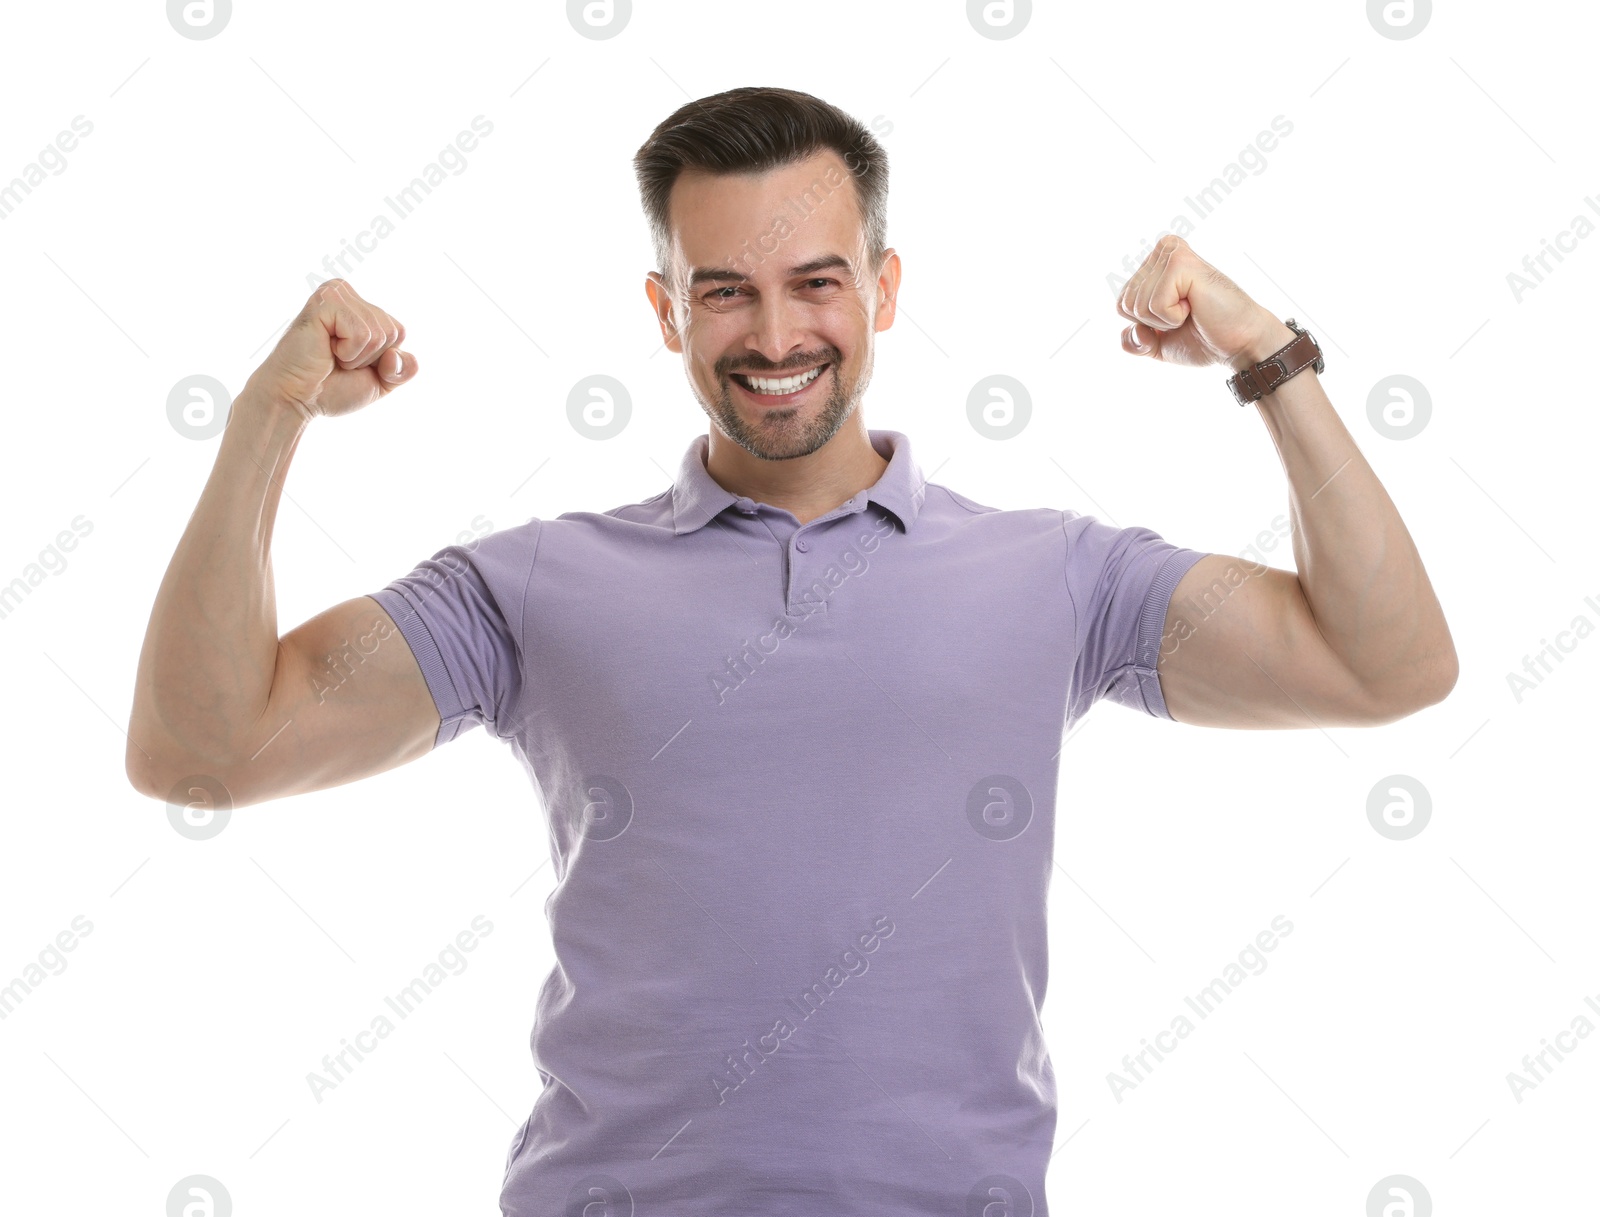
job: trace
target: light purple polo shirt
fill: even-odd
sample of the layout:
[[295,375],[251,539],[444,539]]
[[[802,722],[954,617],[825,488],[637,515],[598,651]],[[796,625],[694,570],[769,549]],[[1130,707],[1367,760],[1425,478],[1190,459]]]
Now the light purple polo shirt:
[[923,478],[902,433],[868,432],[889,465],[874,487],[803,527],[788,512],[726,492],[705,471],[706,436],[691,442],[673,486],[637,504],[534,520],[443,551],[375,595],[413,649],[442,717],[436,745],[480,724],[508,743],[535,783],[546,815],[557,884],[546,905],[557,962],[540,992],[530,1046],[544,1086],[510,1146],[500,1206],[505,1217],[814,1217],[818,1214],[1042,1217],[1057,1114],[1053,1073],[1039,1021],[1047,977],[1046,915],[1060,746],[1066,729],[1101,696],[1168,718],[1155,670],[1166,611],[1177,580],[1201,556],[1140,527],[1118,529],[1068,510],[993,510]]

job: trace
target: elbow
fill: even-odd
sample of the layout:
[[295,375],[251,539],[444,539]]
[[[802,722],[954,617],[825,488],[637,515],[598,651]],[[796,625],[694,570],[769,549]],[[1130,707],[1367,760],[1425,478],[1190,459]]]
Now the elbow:
[[1459,678],[1459,662],[1453,642],[1449,634],[1445,633],[1436,649],[1431,652],[1428,662],[1418,666],[1421,668],[1413,712],[1440,703],[1452,692]]
[[1459,662],[1452,644],[1447,640],[1444,655],[1439,664],[1439,673],[1431,690],[1431,695],[1425,704],[1430,705],[1443,701],[1453,690],[1457,683],[1459,675]]
[[136,721],[130,723],[125,752],[125,774],[129,783],[137,793],[150,798],[166,798],[167,790],[160,788],[161,770],[154,757],[136,742],[135,733],[141,734]]
[[136,691],[125,734],[124,772],[130,786],[139,794],[152,799],[166,799],[179,774],[173,771],[167,759],[172,751],[168,733],[164,731],[142,690]]
[[130,736],[125,755],[125,772],[128,782],[136,792],[148,798],[167,801],[182,774],[173,767],[142,749]]
[[1459,676],[1459,662],[1452,642],[1447,636],[1441,646],[1429,654],[1426,659],[1409,666],[1403,680],[1390,682],[1368,690],[1366,717],[1371,725],[1384,725],[1412,715],[1444,701],[1456,686]]
[[221,807],[237,805],[233,793],[234,778],[226,765],[216,758],[206,759],[169,752],[151,752],[141,747],[131,735],[125,754],[125,774],[131,787],[142,796],[181,808]]
[[197,809],[203,806],[235,806],[239,759],[243,754],[238,741],[227,737],[221,728],[220,717],[202,710],[187,711],[176,720],[153,705],[141,692],[137,693],[129,718],[123,768],[129,785],[139,794],[178,809]]

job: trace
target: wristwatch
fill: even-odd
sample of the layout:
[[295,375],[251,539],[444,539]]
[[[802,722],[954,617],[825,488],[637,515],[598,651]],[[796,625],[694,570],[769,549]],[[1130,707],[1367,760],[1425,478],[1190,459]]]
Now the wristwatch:
[[1250,403],[1275,390],[1285,381],[1311,365],[1319,375],[1325,368],[1319,343],[1291,318],[1284,323],[1297,337],[1265,359],[1236,373],[1225,381],[1240,406]]

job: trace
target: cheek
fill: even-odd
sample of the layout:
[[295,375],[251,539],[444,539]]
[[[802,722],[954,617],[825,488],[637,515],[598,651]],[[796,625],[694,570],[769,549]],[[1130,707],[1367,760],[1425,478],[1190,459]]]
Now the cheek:
[[836,309],[831,310],[827,323],[829,329],[838,336],[851,338],[852,345],[859,345],[862,336],[870,332],[874,323],[874,301],[852,297],[847,301],[841,301]]
[[752,324],[749,314],[717,313],[704,310],[697,310],[690,314],[687,323],[680,332],[686,345],[712,359],[737,351],[748,334]]

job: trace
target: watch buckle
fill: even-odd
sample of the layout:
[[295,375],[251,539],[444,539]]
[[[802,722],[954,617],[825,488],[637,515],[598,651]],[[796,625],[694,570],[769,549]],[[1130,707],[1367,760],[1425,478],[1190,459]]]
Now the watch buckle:
[[1318,353],[1313,363],[1313,370],[1320,375],[1324,372],[1324,361],[1319,342],[1312,336],[1308,335],[1305,329],[1296,324],[1295,319],[1291,318],[1285,320],[1286,326],[1298,335],[1310,337],[1313,347]]

